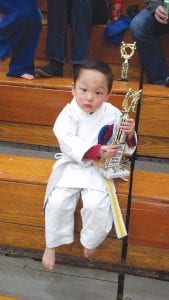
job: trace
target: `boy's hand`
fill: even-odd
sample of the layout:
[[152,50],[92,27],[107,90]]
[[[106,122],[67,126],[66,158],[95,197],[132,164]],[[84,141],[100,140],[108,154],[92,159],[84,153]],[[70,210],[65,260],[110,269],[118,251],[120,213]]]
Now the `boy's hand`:
[[110,158],[116,155],[117,153],[117,147],[118,149],[117,145],[113,144],[109,144],[111,145],[102,145],[100,149],[100,157],[103,158]]
[[122,131],[126,134],[129,140],[132,139],[133,136],[135,131],[135,120],[131,118],[128,118],[130,119],[124,121],[121,125],[121,127],[120,127]]

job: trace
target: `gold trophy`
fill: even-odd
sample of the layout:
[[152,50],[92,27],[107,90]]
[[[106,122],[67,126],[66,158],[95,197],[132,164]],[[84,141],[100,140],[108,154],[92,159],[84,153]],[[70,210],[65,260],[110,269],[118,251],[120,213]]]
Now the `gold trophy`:
[[128,64],[129,58],[130,60],[132,56],[133,56],[136,49],[136,42],[128,44],[124,43],[124,41],[123,40],[120,48],[121,58],[125,59],[124,60],[123,64],[122,62],[121,71],[121,75],[120,80],[123,81],[128,81],[128,76],[129,62]]
[[112,136],[109,141],[109,145],[110,144],[112,143],[117,145],[118,147],[117,155],[109,159],[102,159],[99,171],[103,176],[109,179],[116,178],[123,178],[129,175],[130,172],[126,169],[124,167],[122,163],[122,161],[124,158],[125,151],[126,145],[126,136],[124,132],[123,133],[120,127],[123,122],[125,122],[125,120],[129,119],[129,114],[130,112],[134,112],[139,101],[141,96],[141,90],[136,91],[129,89],[124,98],[122,104],[122,113],[119,124],[113,128],[113,132]]

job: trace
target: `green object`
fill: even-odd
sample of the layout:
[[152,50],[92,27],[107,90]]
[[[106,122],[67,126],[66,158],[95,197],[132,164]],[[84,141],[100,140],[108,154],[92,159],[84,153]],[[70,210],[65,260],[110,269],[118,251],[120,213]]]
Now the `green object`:
[[164,7],[168,14],[169,17],[169,0],[164,0]]

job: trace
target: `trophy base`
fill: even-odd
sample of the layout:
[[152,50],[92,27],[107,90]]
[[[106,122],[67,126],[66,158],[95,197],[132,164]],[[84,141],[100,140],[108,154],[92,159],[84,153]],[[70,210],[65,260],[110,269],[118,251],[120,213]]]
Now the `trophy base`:
[[118,178],[122,178],[128,176],[129,176],[130,172],[126,169],[117,167],[117,169],[115,166],[114,168],[110,168],[106,169],[100,168],[99,170],[100,174],[107,178],[108,179]]
[[121,78],[117,80],[120,81],[126,81],[127,83],[128,79],[129,78]]

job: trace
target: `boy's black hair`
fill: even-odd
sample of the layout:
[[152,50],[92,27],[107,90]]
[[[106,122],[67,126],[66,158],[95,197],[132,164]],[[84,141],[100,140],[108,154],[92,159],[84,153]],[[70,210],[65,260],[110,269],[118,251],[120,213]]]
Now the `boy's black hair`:
[[107,79],[108,91],[109,92],[111,91],[113,82],[113,73],[111,67],[107,64],[100,60],[94,59],[87,59],[82,63],[76,66],[76,68],[74,68],[74,80],[75,84],[80,75],[80,72],[83,70],[95,70],[100,72],[105,75],[106,79]]

